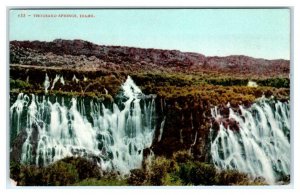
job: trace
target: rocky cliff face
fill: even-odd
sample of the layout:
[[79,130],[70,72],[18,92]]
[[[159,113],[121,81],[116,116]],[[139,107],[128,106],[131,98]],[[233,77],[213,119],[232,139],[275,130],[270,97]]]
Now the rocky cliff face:
[[28,41],[10,41],[10,64],[22,64],[40,66],[72,66],[84,68],[92,67],[97,69],[102,67],[116,70],[124,68],[128,64],[136,70],[144,70],[156,68],[168,71],[197,72],[205,70],[212,70],[232,72],[236,71],[242,74],[251,73],[261,75],[289,75],[289,60],[271,60],[259,59],[246,56],[236,55],[224,57],[207,57],[201,54],[188,52],[183,52],[176,50],[144,49],[140,48],[115,46],[109,46],[97,45],[90,42],[79,40],[65,40],[57,39],[52,42]]

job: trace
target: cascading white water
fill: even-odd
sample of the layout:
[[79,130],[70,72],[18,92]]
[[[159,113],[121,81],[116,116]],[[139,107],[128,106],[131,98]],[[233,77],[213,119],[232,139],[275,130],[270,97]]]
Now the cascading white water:
[[54,88],[56,83],[60,78],[59,74],[58,76],[57,74],[53,81],[51,89],[52,91]]
[[[57,82],[60,81],[61,84],[64,85],[65,85],[65,82],[63,76],[57,75],[57,73],[53,81],[52,85],[51,90],[53,90]],[[46,74],[45,83],[47,82],[47,76]],[[50,86],[49,77],[48,79],[49,84]]]
[[[290,162],[291,158],[290,153],[290,143],[289,139],[290,129],[290,121],[289,104],[290,103],[264,99],[263,98],[247,109],[242,106],[239,107],[240,113],[232,111],[234,110],[229,107],[229,120],[235,121],[238,126],[239,130],[232,130],[229,124],[227,127],[221,122],[218,130],[211,129],[211,134],[217,134],[212,138],[211,145],[211,156],[214,164],[221,169],[236,169],[242,172],[247,173],[254,177],[264,177],[268,183],[273,184],[280,179],[280,177],[290,175]],[[215,108],[211,110],[212,115],[216,121],[223,121],[218,109]]]
[[[75,98],[56,98],[45,96],[39,96],[31,95],[31,97],[20,93],[15,103],[10,107],[12,125],[11,126],[11,131],[24,129],[27,133],[27,137],[22,147],[22,154],[21,159],[22,163],[32,163],[40,165],[46,165],[68,156],[82,156],[87,158],[98,157],[101,168],[108,171],[115,170],[123,174],[129,173],[130,170],[141,166],[143,158],[143,149],[150,147],[153,139],[155,127],[155,100],[153,96],[146,98],[129,76],[126,81],[122,86],[123,94],[127,99],[119,106],[115,103],[105,105],[101,102],[91,100]],[[23,116],[26,120],[19,120]]]
[[48,89],[50,87],[50,83],[48,75],[46,73],[45,77],[44,86],[45,92],[47,95]]

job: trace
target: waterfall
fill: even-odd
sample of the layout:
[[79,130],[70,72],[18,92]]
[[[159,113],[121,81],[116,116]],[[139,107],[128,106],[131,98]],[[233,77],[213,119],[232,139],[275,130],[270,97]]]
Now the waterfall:
[[46,73],[45,78],[44,84],[45,94],[47,94],[48,90],[49,86],[50,88],[50,83],[48,75]]
[[166,119],[166,117],[164,117],[161,123],[159,131],[158,142],[160,142],[162,137],[164,127]]
[[56,83],[60,78],[59,74],[58,76],[57,74],[53,81],[53,83],[51,89],[52,91],[54,88]]
[[[262,98],[262,99],[253,104],[250,108],[244,108],[243,106],[239,106],[239,111],[235,111],[229,107],[229,117],[226,119],[222,118],[220,111],[216,107],[211,110],[212,115],[215,120],[219,122],[219,128],[215,129],[211,128],[211,156],[214,164],[221,169],[235,169],[249,174],[253,177],[264,177],[268,183],[273,184],[280,180],[282,177],[290,175],[290,162],[291,158],[290,143],[290,122],[289,103]],[[236,124],[238,128],[233,128]]]
[[73,82],[74,80],[77,84],[79,82],[79,78],[78,80],[76,76],[74,73],[72,80]]
[[21,163],[28,164],[35,164],[45,166],[58,160],[70,156],[78,156],[89,158],[98,159],[98,162],[102,169],[107,171],[114,170],[118,171],[122,174],[126,174],[132,169],[141,167],[143,156],[143,149],[151,146],[154,134],[155,126],[155,98],[152,96],[145,96],[135,84],[129,76],[125,83],[121,86],[123,94],[121,103],[106,103],[86,98],[74,98],[28,95],[20,93],[17,99],[10,109],[11,119],[11,131],[26,131],[26,142],[20,143],[22,147]]

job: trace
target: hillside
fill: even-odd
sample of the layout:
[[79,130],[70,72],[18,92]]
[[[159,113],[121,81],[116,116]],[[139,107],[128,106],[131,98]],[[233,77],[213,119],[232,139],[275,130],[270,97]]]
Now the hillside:
[[125,71],[127,70],[136,72],[151,70],[166,72],[202,73],[211,73],[217,71],[225,74],[248,75],[253,77],[258,76],[268,77],[281,76],[288,77],[290,69],[289,61],[280,59],[274,60],[259,59],[240,55],[235,55],[224,57],[213,56],[213,57],[205,56],[199,53],[183,52],[176,50],[146,49],[130,47],[97,45],[90,42],[79,40],[65,40],[57,39],[52,42],[31,41],[10,41],[10,63],[36,66],[51,67],[73,68],[81,70],[99,70],[103,69],[117,71]]

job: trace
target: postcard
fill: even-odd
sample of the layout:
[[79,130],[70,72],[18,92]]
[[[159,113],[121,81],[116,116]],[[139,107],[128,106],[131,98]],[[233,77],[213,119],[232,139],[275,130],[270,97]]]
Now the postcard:
[[9,167],[11,181],[18,186],[220,186],[253,185],[258,186],[289,185],[291,181],[291,156],[290,47],[290,8],[217,8],[99,8],[95,9],[69,8],[52,9],[10,8],[9,13]]

